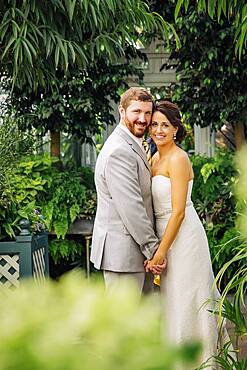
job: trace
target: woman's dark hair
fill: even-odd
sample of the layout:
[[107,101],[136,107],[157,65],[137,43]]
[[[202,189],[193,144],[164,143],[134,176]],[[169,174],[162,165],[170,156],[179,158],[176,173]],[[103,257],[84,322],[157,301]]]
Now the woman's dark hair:
[[160,113],[164,114],[172,125],[174,127],[178,128],[176,135],[176,140],[179,144],[186,135],[186,130],[182,123],[181,122],[181,117],[178,106],[175,104],[167,100],[156,101],[155,103],[153,112],[159,111]]

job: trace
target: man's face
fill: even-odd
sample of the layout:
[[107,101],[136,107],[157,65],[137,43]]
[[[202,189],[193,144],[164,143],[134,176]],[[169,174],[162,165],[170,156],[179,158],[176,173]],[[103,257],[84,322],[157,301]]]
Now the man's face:
[[152,109],[153,105],[152,102],[145,102],[132,100],[130,104],[126,110],[120,105],[119,110],[121,118],[121,122],[127,127],[132,134],[139,138],[141,138],[144,134],[151,121],[152,113]]

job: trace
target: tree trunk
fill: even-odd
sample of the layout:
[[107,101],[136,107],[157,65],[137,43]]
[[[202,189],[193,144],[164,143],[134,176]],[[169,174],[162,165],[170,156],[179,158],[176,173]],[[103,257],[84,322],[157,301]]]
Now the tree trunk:
[[238,122],[240,123],[235,124],[234,130],[235,140],[236,150],[240,150],[245,143],[245,139],[244,126],[242,122]]
[[50,146],[50,153],[52,157],[56,157],[60,159],[61,154],[60,151],[60,132],[58,131],[54,131],[50,130],[50,137],[51,141]]

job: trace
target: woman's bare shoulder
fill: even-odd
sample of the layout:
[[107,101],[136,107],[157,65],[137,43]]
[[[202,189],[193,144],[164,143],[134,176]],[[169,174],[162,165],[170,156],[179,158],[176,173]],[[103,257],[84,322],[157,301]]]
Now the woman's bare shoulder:
[[180,161],[185,163],[189,163],[190,161],[187,153],[182,149],[178,147],[177,147],[170,156],[169,159],[171,162],[175,162]]
[[189,180],[193,178],[194,176],[191,162],[188,155],[185,151],[180,148],[177,149],[179,150],[174,151],[174,153],[170,156],[169,161],[169,171],[170,173],[175,172],[184,173],[189,179]]

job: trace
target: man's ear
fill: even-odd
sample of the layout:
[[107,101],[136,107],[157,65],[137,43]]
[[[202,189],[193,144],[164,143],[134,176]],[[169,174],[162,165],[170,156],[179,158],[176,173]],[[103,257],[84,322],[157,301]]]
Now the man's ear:
[[124,119],[125,117],[125,110],[121,104],[120,106],[119,104],[118,109],[120,115],[120,119]]
[[124,109],[122,105],[119,105],[118,108],[118,110],[121,116],[123,114],[125,110]]

